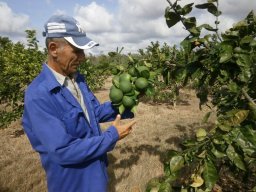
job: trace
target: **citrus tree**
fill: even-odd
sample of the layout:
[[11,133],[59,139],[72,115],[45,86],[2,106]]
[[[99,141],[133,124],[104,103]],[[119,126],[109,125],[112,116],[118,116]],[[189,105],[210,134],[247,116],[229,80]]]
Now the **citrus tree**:
[[1,103],[0,120],[0,127],[6,126],[8,124],[12,121],[20,117],[23,111],[23,105],[24,91],[27,86],[38,73],[41,69],[41,65],[45,58],[45,53],[39,50],[37,45],[37,41],[35,37],[35,31],[27,30],[28,47],[21,43],[20,42],[16,43],[11,42],[8,38],[4,37],[0,37],[0,68],[1,66],[0,75],[0,99]]
[[[165,176],[159,179],[153,179],[149,182],[147,191],[216,191],[220,190],[225,191],[256,191],[256,136],[255,119],[256,106],[255,102],[256,96],[255,88],[256,78],[256,72],[255,68],[256,60],[256,17],[251,11],[245,19],[233,25],[233,27],[221,34],[219,34],[218,26],[219,22],[218,18],[221,13],[218,8],[218,0],[208,0],[207,3],[199,4],[194,6],[194,3],[188,4],[184,6],[179,5],[177,0],[173,3],[169,1],[169,5],[166,9],[165,16],[168,27],[173,27],[176,23],[181,22],[189,34],[181,43],[182,51],[184,51],[184,62],[183,67],[179,70],[182,74],[184,84],[192,82],[198,98],[200,99],[200,105],[211,103],[217,111],[217,121],[215,125],[212,129],[208,130],[201,128],[196,131],[195,137],[185,141],[182,144],[182,150],[170,152],[169,157],[165,164]],[[210,26],[209,24],[197,25],[196,17],[188,17],[194,7],[201,9],[205,9],[216,17],[215,26]],[[210,32],[202,37],[201,33],[204,28]],[[208,113],[205,117],[209,117]]]
[[142,58],[146,63],[146,64],[151,66],[151,70],[154,71],[156,77],[154,80],[154,93],[147,97],[155,102],[162,102],[171,103],[175,106],[179,96],[179,91],[183,86],[183,77],[179,75],[184,75],[179,71],[183,69],[183,63],[184,58],[183,51],[177,49],[175,45],[171,47],[165,43],[161,47],[158,41],[157,42],[153,42],[144,50],[140,48],[139,52]]

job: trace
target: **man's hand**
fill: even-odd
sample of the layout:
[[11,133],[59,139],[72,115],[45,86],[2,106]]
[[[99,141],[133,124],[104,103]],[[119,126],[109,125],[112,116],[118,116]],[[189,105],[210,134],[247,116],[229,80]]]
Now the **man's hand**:
[[134,120],[126,124],[120,125],[121,116],[118,114],[115,120],[114,120],[112,125],[115,126],[118,132],[119,136],[119,140],[124,138],[125,137],[132,131],[132,126],[137,122]]

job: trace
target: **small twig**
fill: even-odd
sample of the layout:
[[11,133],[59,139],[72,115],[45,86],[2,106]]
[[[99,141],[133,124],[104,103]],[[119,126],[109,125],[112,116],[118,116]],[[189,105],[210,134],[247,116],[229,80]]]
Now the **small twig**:
[[172,6],[172,2],[171,4],[170,0],[167,0],[167,1],[170,5],[171,6]]
[[256,109],[256,103],[254,101],[243,88],[242,91],[242,92],[245,97],[248,101],[252,103],[252,104]]

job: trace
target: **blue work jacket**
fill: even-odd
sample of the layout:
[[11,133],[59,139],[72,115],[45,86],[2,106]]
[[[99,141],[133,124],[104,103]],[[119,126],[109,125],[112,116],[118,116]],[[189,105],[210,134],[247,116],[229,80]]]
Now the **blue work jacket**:
[[[80,87],[89,116],[90,122],[86,119],[85,115],[80,105],[68,89],[64,86],[60,85],[48,67],[44,64],[41,72],[26,89],[25,96],[24,111],[22,121],[23,127],[33,147],[40,155],[42,165],[45,170],[47,178],[48,192],[103,192],[107,190],[108,175],[107,174],[107,153],[113,149],[119,137],[115,127],[111,126],[103,132],[100,129],[99,123],[114,120],[118,112],[112,105],[111,102],[106,102],[101,105],[86,84],[82,75],[78,74],[76,81]],[[132,112],[127,112],[122,115],[125,118],[133,117]]]

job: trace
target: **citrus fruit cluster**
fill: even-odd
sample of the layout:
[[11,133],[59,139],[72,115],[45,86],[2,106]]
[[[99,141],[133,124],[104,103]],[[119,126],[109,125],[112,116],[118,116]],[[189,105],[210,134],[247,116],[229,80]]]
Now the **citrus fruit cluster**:
[[112,85],[110,90],[109,97],[112,102],[114,106],[118,107],[120,113],[123,113],[124,110],[127,109],[134,111],[136,106],[138,105],[138,98],[142,95],[151,87],[150,78],[150,72],[148,67],[144,66],[140,66],[136,67],[132,67],[122,73],[117,74],[113,77],[112,81]]

